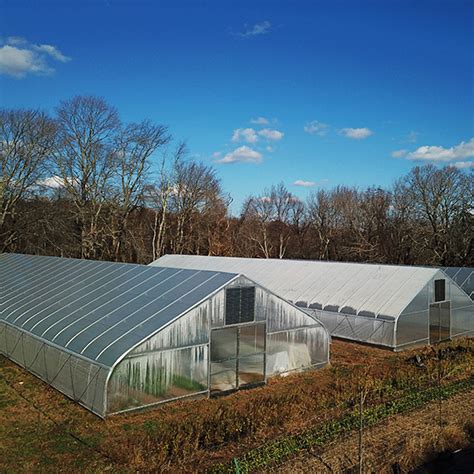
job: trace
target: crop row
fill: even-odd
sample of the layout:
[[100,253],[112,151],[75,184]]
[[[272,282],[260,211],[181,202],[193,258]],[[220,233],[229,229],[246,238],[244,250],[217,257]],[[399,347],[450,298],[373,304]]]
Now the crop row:
[[[360,414],[356,409],[336,420],[331,420],[305,432],[276,440],[248,452],[240,458],[234,458],[230,465],[217,465],[210,472],[236,472],[245,473],[254,471],[273,464],[277,464],[300,451],[322,446],[359,427],[361,420]],[[425,390],[414,389],[402,395],[399,399],[379,404],[362,410],[362,422],[364,427],[370,427],[380,422],[390,416],[399,414],[419,408],[428,403],[439,398],[447,399],[461,392],[469,390],[474,386],[474,378],[470,378],[439,387],[431,387]]]

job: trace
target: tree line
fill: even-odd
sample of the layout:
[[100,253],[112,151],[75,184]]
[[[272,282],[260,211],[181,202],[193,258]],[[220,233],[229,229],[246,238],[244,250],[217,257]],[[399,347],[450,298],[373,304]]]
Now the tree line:
[[59,103],[53,116],[38,110],[0,109],[0,251],[143,263],[148,263],[165,253],[181,253],[272,258],[287,258],[425,265],[474,266],[474,174],[451,167],[438,168],[431,165],[414,168],[389,188],[371,187],[365,189],[343,186],[315,191],[305,200],[301,200],[280,183],[246,199],[238,216],[230,214],[231,197],[224,191],[214,168],[203,163],[190,160],[184,143],[176,142],[166,126],[146,120],[136,123],[123,123],[116,109],[99,97],[78,96]]

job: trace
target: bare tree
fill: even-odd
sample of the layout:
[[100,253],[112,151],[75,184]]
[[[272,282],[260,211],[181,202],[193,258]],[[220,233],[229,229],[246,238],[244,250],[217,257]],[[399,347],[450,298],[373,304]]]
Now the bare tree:
[[269,196],[264,195],[256,197],[252,196],[246,199],[244,203],[241,215],[241,219],[243,223],[242,230],[243,236],[253,244],[257,246],[258,251],[266,258],[272,257],[273,245],[269,236],[269,225],[272,219],[273,211],[271,201]]
[[165,146],[171,139],[166,127],[159,125],[155,125],[147,120],[137,124],[128,124],[119,134],[114,148],[115,150],[117,171],[115,176],[117,183],[117,191],[115,199],[114,227],[112,231],[113,239],[113,251],[115,260],[119,261],[127,230],[127,222],[131,212],[136,209],[140,202],[143,202],[145,187],[149,178],[149,170],[151,165],[150,158],[157,150]]
[[80,243],[80,257],[85,258],[92,258],[97,257],[97,250],[100,245],[101,231],[100,221],[101,213],[110,197],[113,177],[117,170],[116,150],[117,134],[120,128],[120,122],[117,111],[100,98],[88,96],[77,96],[70,100],[61,102],[57,110],[57,122],[58,126],[57,145],[54,156],[55,172],[60,178],[75,208],[74,218]]
[[185,143],[180,143],[175,150],[173,158],[173,164],[170,171],[167,167],[166,156],[162,159],[159,177],[157,182],[152,186],[148,186],[146,192],[148,201],[154,212],[154,218],[152,228],[153,235],[152,238],[152,256],[153,260],[159,258],[163,253],[165,245],[165,239],[170,217],[171,197],[176,191],[175,177],[173,171],[177,167],[177,163],[184,159],[186,152],[186,147]]
[[16,208],[20,200],[24,199],[32,189],[44,175],[47,162],[51,155],[53,148],[55,133],[55,127],[53,121],[44,113],[34,110],[10,110],[2,109],[0,113],[0,244],[4,251],[11,245],[15,238],[15,231],[11,228],[5,230],[6,218],[14,218]]
[[422,167],[416,167],[405,177],[397,183],[398,192],[406,195],[411,203],[411,218],[417,222],[415,238],[418,245],[431,251],[423,259],[426,263],[442,265],[449,265],[452,261],[465,262],[472,250],[474,237],[472,233],[473,219],[472,215],[473,205],[473,175],[468,175],[453,167],[447,167],[439,169],[431,165],[426,165]]
[[331,245],[335,239],[336,225],[336,211],[331,194],[324,190],[319,190],[317,193],[313,193],[309,196],[307,204],[310,224],[312,229],[315,234],[316,240],[317,258],[328,260],[332,258]]
[[222,193],[219,180],[216,176],[214,169],[203,164],[190,161],[176,160],[174,165],[173,176],[174,189],[171,195],[171,209],[175,218],[174,235],[172,236],[171,249],[173,253],[182,253],[185,251],[192,251],[192,241],[196,224],[195,217],[204,218],[218,203],[222,202]]
[[294,230],[292,226],[295,222],[299,222],[304,212],[304,205],[297,197],[290,193],[283,183],[272,186],[264,191],[262,195],[249,197],[245,202],[243,208],[242,215],[245,222],[244,233],[245,237],[256,245],[265,258],[277,257],[278,258],[284,258],[291,237]]

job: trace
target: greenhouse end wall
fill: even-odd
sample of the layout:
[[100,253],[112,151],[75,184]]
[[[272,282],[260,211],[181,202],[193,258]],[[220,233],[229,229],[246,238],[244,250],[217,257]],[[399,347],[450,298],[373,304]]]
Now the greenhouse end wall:
[[317,309],[303,308],[308,314],[312,314],[326,326],[332,336],[350,340],[384,346],[396,350],[401,350],[430,343],[430,332],[429,309],[435,300],[434,283],[436,279],[446,279],[446,289],[445,300],[450,302],[450,328],[447,338],[453,338],[474,333],[474,303],[456,283],[452,281],[442,272],[438,272],[420,291],[403,310],[398,318],[391,318],[380,316],[374,317],[321,310]]
[[[142,343],[126,355],[115,368],[109,380],[107,394],[107,412],[111,414],[137,409],[181,398],[207,396],[213,393],[237,389],[244,376],[245,384],[264,382],[270,376],[291,371],[320,367],[328,364],[330,337],[326,329],[317,321],[297,308],[256,285],[243,277],[239,277],[214,295]],[[255,319],[249,324],[225,325],[226,289],[255,286]],[[229,354],[229,343],[224,338],[219,346],[217,337],[221,331],[239,331],[241,341],[245,341],[240,356]],[[219,359],[212,362],[211,351]],[[237,377],[236,366],[241,369]],[[215,342],[211,343],[213,333]],[[226,354],[219,354],[223,349]],[[263,340],[261,334],[266,334]]]
[[445,281],[445,297],[443,301],[449,304],[449,309],[447,315],[450,321],[446,323],[446,329],[440,340],[446,340],[474,333],[474,304],[465,292],[453,281],[448,278],[444,273],[440,271],[425,286],[412,301],[403,311],[397,320],[396,331],[396,350],[399,350],[438,341],[430,341],[430,306],[435,304],[435,280],[441,279]]
[[128,353],[124,359],[115,367],[108,384],[107,401],[108,413],[115,413],[134,409],[188,396],[208,395],[208,372],[210,316],[215,305],[215,297],[207,300],[172,323]]
[[474,301],[461,289],[454,283],[450,283],[450,290],[451,312],[451,328],[450,326],[451,337],[457,337],[461,336],[474,335]]

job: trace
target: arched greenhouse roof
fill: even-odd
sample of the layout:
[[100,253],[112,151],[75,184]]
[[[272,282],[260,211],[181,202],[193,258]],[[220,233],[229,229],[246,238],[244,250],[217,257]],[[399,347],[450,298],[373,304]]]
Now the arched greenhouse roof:
[[119,361],[121,357],[140,343],[198,304],[204,299],[239,276],[235,274],[211,271],[163,268],[140,265],[15,254],[0,254],[0,320],[62,350],[109,368]]
[[234,272],[242,273],[276,294],[300,306],[328,311],[387,319],[397,319],[405,308],[439,271],[439,269],[421,267],[371,264],[296,260],[176,255],[165,255],[151,264],[156,266]]

